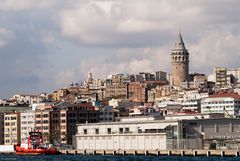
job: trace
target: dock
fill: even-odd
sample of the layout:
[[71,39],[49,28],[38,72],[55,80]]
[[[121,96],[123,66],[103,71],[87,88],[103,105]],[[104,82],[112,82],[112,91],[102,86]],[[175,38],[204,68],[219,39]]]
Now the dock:
[[[180,150],[181,149],[177,150],[59,150],[59,152],[63,155],[142,155],[149,156],[147,155],[158,156],[193,156],[191,157],[203,156],[212,157],[210,156],[227,157],[239,157],[240,155],[240,151],[238,150],[204,150],[200,149],[196,150],[197,149],[192,150],[188,149]],[[4,151],[6,152],[1,151],[0,154],[1,155],[11,155],[16,153],[12,151]]]
[[186,149],[182,150],[60,150],[60,153],[66,155],[144,155],[167,156],[205,156],[210,157],[210,156],[229,157],[239,157],[239,150],[195,150],[189,150]]

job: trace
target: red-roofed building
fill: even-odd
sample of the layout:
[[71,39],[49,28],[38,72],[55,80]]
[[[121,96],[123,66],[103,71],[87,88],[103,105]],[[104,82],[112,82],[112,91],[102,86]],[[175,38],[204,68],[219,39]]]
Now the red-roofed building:
[[201,100],[201,113],[224,113],[225,115],[225,117],[237,117],[239,116],[240,104],[240,95],[235,93],[217,93]]

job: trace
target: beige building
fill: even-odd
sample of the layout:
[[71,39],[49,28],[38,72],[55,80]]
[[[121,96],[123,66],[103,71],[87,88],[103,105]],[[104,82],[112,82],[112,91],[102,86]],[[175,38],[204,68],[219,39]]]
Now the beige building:
[[214,78],[216,87],[221,88],[226,86],[227,84],[227,69],[222,67],[215,67],[214,70]]
[[20,138],[21,140],[20,133],[20,113],[18,112],[12,112],[10,113],[5,113],[4,118],[4,144],[7,145],[13,145],[19,143],[20,143]]
[[189,73],[189,55],[188,51],[185,47],[181,34],[179,33],[178,39],[176,43],[175,42],[175,47],[172,51],[171,56],[172,63],[172,67],[173,85],[176,86],[180,86],[182,82],[188,81]]
[[110,85],[107,85],[106,88],[106,92],[105,94],[106,98],[127,98],[128,92],[128,85],[126,84],[114,84]]
[[52,96],[54,101],[61,101],[61,99],[65,98],[67,95],[67,91],[68,93],[67,89],[60,89],[55,91],[54,91]]

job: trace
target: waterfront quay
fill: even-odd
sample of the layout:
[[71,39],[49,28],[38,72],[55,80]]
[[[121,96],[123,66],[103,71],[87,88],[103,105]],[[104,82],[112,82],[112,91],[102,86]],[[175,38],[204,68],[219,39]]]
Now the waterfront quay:
[[195,150],[189,149],[190,150],[186,149],[182,150],[178,149],[179,150],[60,150],[61,155],[62,154],[69,155],[146,155],[165,156],[205,156],[210,157],[210,156],[229,157],[239,157],[239,150],[206,150],[198,149],[200,150],[194,149]]

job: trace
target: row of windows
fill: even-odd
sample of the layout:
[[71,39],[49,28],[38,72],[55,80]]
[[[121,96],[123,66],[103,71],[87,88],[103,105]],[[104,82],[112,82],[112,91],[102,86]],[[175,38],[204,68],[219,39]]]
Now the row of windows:
[[21,124],[33,124],[33,121],[22,121]]
[[236,104],[240,104],[240,101],[221,101],[217,102],[204,102],[207,104],[231,104],[235,103]]
[[[18,140],[14,139],[13,138],[12,143],[17,143],[17,141]],[[6,139],[5,142],[6,143],[10,143],[10,139]]]
[[18,118],[14,117],[5,117],[5,120],[16,120]]
[[43,129],[44,130],[49,130],[49,127],[47,126],[39,127],[37,126],[35,127],[37,131],[38,129],[39,131]]
[[7,122],[6,121],[5,126],[11,126],[9,125],[14,126],[16,125],[16,122],[13,122],[9,123],[11,122]]
[[21,116],[22,119],[33,119],[35,117],[31,115],[28,116]]
[[37,113],[36,118],[43,118],[41,117],[46,118],[48,117],[48,114],[42,114],[44,115],[38,114]]
[[209,106],[205,107],[202,107],[202,109],[209,109],[210,107],[210,111],[212,109],[221,109],[226,108],[224,109],[229,109],[238,108],[236,109],[240,108],[240,106],[215,106],[207,107]]
[[[129,133],[129,129],[127,126],[124,130],[124,128],[119,128],[119,134],[128,133]],[[112,129],[111,128],[107,128],[107,132],[108,134],[112,134]],[[97,127],[95,130],[95,134],[99,134],[99,130]],[[87,129],[83,129],[83,133],[85,134],[89,133],[87,131]]]
[[37,119],[36,124],[46,123],[50,123],[49,122],[48,120],[42,120],[44,121],[38,120]]
[[18,131],[17,130],[16,128],[12,128],[11,130],[8,128],[6,128],[5,131],[7,133],[11,132],[9,131],[14,132]]

